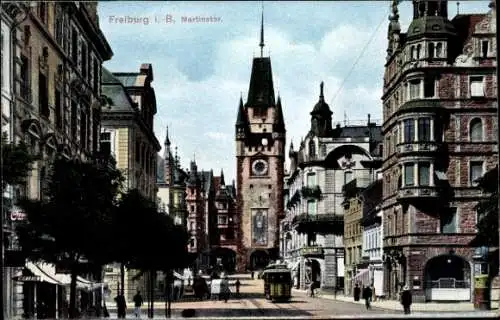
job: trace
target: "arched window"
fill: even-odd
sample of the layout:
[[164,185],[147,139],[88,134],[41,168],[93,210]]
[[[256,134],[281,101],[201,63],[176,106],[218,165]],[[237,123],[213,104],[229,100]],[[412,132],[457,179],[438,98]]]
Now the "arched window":
[[417,60],[420,59],[421,49],[421,44],[418,44],[416,48],[416,58]]
[[469,133],[470,137],[470,141],[474,142],[483,141],[483,131],[482,120],[479,118],[475,118],[471,120],[470,125]]
[[311,157],[315,157],[316,155],[316,151],[315,144],[314,140],[310,140],[309,143],[309,154]]
[[413,46],[411,46],[410,51],[410,60],[414,60],[416,56],[415,51],[415,47]]

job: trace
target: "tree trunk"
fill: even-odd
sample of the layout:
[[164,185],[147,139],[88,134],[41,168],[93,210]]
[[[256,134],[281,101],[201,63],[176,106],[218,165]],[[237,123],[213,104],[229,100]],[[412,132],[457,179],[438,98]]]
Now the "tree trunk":
[[76,303],[76,291],[77,273],[76,266],[73,266],[71,270],[71,276],[70,291],[69,312],[69,319],[73,319],[78,317],[76,310],[77,312]]
[[[121,263],[120,268],[120,275],[121,289],[121,293],[124,297],[125,293],[124,285],[125,283],[125,268],[124,263]],[[117,293],[120,294],[120,292]]]

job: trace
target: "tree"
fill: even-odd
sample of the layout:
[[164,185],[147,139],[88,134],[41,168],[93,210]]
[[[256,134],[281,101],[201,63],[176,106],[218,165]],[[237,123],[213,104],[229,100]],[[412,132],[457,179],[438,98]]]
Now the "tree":
[[105,165],[98,165],[94,162],[81,162],[73,160],[58,159],[54,163],[48,180],[48,184],[43,200],[23,200],[20,204],[27,214],[27,222],[18,227],[18,233],[22,248],[30,260],[41,260],[63,266],[69,269],[71,274],[69,313],[71,318],[76,317],[76,283],[77,275],[82,271],[79,267],[83,259],[91,263],[103,264],[112,261],[108,254],[111,250],[108,246],[106,241],[113,223],[113,217],[114,205],[123,180],[121,173],[117,170]]
[[12,142],[9,143],[5,134],[3,134],[1,143],[2,155],[1,171],[2,173],[2,195],[8,185],[18,185],[24,182],[31,168],[32,163],[38,158],[30,154],[27,147],[24,143],[16,144]]
[[478,232],[471,244],[473,246],[480,247],[478,246],[498,247],[499,243],[498,218],[499,220],[498,211],[498,166],[496,168],[487,172],[478,181],[479,185],[485,192],[490,193],[490,196],[486,199],[479,202],[476,208],[479,219],[477,226]]

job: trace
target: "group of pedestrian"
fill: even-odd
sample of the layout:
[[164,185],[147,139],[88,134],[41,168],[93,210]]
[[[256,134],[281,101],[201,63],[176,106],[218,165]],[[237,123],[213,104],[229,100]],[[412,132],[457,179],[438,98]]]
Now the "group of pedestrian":
[[[364,284],[362,289],[357,282],[356,283],[354,289],[353,295],[355,301],[359,301],[361,298],[365,300],[365,305],[367,310],[371,309],[371,303],[373,299],[374,295],[374,290],[373,286],[365,286]],[[411,313],[410,309],[412,302],[412,295],[410,290],[408,286],[404,286],[400,295],[400,302],[403,307],[405,315]]]
[[[115,299],[116,304],[117,308],[117,314],[118,318],[126,318],[126,308],[127,310],[126,301],[124,295],[120,293]],[[135,294],[133,298],[134,304],[134,314],[136,318],[140,318],[141,314],[141,307],[143,304],[143,299],[141,295],[139,289],[136,294]]]

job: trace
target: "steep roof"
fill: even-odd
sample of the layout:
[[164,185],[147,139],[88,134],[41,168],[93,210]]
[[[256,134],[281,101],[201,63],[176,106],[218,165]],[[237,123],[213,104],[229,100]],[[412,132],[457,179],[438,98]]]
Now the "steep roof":
[[261,57],[257,58],[253,58],[253,62],[251,76],[247,100],[245,107],[252,106],[265,106],[267,107],[275,105],[275,97],[273,85],[271,62],[270,57]]

